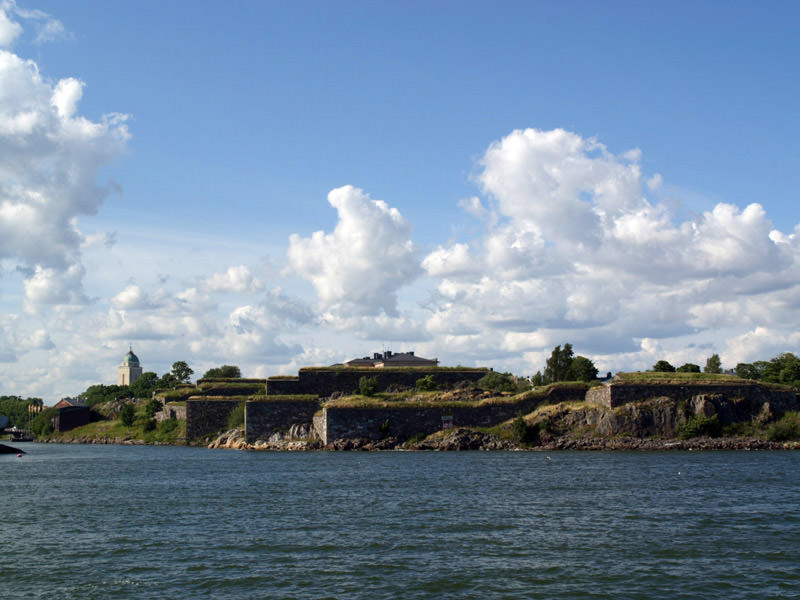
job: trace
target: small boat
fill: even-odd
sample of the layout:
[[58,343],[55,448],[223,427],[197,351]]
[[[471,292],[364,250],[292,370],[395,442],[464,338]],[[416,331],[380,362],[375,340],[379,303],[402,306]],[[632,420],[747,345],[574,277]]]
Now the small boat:
[[0,454],[15,454],[19,455],[24,454],[24,451],[0,443]]
[[34,438],[31,432],[14,427],[8,431],[10,435],[9,437],[10,441],[15,442],[32,442]]

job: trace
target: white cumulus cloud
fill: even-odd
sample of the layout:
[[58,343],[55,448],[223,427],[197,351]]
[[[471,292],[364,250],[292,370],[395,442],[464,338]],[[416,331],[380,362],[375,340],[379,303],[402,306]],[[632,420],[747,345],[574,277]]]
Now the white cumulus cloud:
[[291,235],[287,254],[289,269],[313,284],[323,310],[342,316],[377,315],[381,313],[391,316],[397,316],[397,290],[412,281],[421,273],[417,251],[411,239],[411,226],[397,209],[380,200],[373,200],[368,194],[352,186],[344,186],[330,191],[328,201],[338,211],[338,222],[332,233],[316,231],[308,239],[296,234]]
[[[84,84],[75,78],[65,78],[53,84],[42,77],[35,62],[23,59],[7,50],[0,50],[0,258],[13,261],[30,276],[25,281],[26,298],[31,305],[85,302],[81,248],[83,237],[78,228],[78,217],[95,214],[112,190],[110,185],[97,184],[98,170],[123,153],[129,135],[122,115],[110,114],[95,123],[77,114]],[[40,22],[48,21],[45,14],[20,11],[13,2],[0,5],[0,38],[9,38],[9,11]]]

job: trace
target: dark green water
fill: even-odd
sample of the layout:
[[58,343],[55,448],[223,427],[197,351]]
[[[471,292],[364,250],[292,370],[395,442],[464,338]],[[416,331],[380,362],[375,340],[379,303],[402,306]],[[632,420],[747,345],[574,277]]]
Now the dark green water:
[[25,444],[26,457],[0,456],[3,479],[0,502],[3,542],[0,599],[81,599],[440,598],[748,598],[800,598],[800,452],[520,453],[253,453],[184,448],[51,445]]

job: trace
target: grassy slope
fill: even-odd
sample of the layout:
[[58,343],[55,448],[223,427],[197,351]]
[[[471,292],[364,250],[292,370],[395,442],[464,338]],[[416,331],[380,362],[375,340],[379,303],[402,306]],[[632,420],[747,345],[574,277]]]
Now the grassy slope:
[[148,419],[144,411],[144,405],[137,405],[136,419],[133,425],[129,427],[125,426],[119,419],[113,419],[98,421],[61,433],[55,432],[48,435],[48,439],[67,442],[82,439],[98,440],[103,439],[121,439],[140,440],[146,443],[162,443],[176,445],[184,443],[186,432],[186,420],[166,421],[159,423],[152,431],[145,431]]

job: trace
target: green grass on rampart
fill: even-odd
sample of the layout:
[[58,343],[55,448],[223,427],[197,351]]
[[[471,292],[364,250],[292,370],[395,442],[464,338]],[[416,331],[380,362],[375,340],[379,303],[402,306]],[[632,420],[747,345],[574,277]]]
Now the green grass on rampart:
[[265,397],[262,395],[234,395],[226,396],[222,395],[218,396],[202,395],[200,396],[193,396],[187,399],[190,401],[224,401],[235,402],[248,401]]
[[313,402],[318,403],[320,398],[316,395],[302,394],[287,395],[283,395],[255,396],[249,398],[247,402]]
[[348,372],[368,374],[377,374],[383,372],[413,372],[417,373],[428,372],[434,373],[439,372],[490,372],[490,369],[485,367],[464,367],[460,366],[452,367],[427,367],[423,366],[417,367],[383,367],[379,368],[369,367],[362,367],[331,366],[327,367],[303,367],[298,371],[303,372]]
[[622,372],[615,374],[611,384],[634,384],[639,385],[644,384],[663,385],[689,385],[693,384],[704,385],[760,385],[776,391],[791,391],[792,387],[780,384],[741,378],[732,374],[690,373],[668,372]]
[[258,384],[265,384],[267,380],[258,378],[202,378],[196,381],[198,386],[205,384],[251,384],[249,385]]
[[90,423],[65,432],[55,432],[48,434],[47,438],[59,442],[66,442],[86,440],[102,440],[115,442],[134,441],[140,441],[147,444],[159,443],[173,445],[180,445],[185,443],[186,431],[186,421],[182,419],[157,422],[146,415],[145,403],[138,403],[136,407],[135,420],[132,426],[125,426],[120,419],[103,420]]
[[338,408],[369,408],[380,409],[385,408],[414,409],[434,407],[439,408],[470,408],[495,405],[513,405],[537,398],[545,400],[554,389],[569,389],[584,390],[588,389],[588,384],[581,382],[560,382],[517,394],[500,394],[487,398],[482,398],[478,400],[446,400],[448,392],[435,391],[429,392],[419,392],[411,391],[396,393],[381,392],[373,396],[355,395],[346,396],[325,402],[325,407]]

